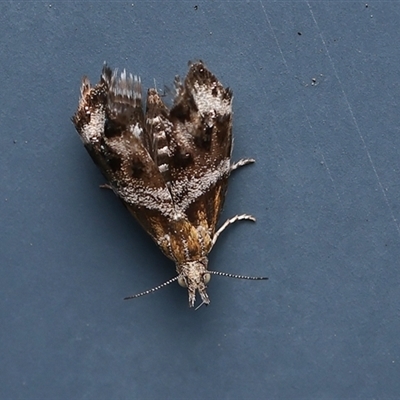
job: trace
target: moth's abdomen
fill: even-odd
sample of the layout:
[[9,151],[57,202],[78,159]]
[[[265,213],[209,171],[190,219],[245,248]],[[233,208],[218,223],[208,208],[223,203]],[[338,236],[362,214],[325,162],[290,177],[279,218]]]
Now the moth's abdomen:
[[146,108],[146,129],[152,141],[151,145],[152,157],[166,183],[170,182],[171,178],[169,166],[171,162],[171,158],[175,151],[175,145],[173,135],[173,125],[169,118],[169,111],[162,101],[156,89],[149,89],[148,92]]

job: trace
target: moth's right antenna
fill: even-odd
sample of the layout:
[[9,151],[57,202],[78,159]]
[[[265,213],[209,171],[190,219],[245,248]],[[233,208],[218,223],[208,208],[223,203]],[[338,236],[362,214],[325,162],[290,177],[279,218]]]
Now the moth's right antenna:
[[128,300],[140,297],[154,292],[176,281],[177,281],[179,276],[177,276],[160,285],[148,290],[135,295],[129,296],[124,298],[124,300]]
[[249,276],[239,275],[228,273],[216,271],[207,271],[207,273],[222,276],[239,279],[254,280],[268,280],[268,277],[255,277]]

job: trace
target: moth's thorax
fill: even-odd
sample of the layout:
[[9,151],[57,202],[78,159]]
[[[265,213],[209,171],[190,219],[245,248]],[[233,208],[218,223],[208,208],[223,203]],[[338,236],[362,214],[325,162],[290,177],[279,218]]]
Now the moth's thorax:
[[171,221],[168,227],[168,233],[162,236],[158,244],[166,255],[170,258],[175,261],[177,265],[181,265],[202,259],[207,256],[211,249],[212,245],[212,240],[208,230],[202,226],[195,226],[186,219],[182,219],[175,221]]
[[183,264],[177,264],[177,271],[179,275],[178,281],[181,286],[187,287],[189,296],[189,306],[193,308],[196,298],[196,291],[200,294],[201,299],[203,303],[208,304],[210,301],[206,291],[207,286],[206,286],[210,279],[210,275],[207,270],[208,260],[206,256],[202,258],[194,261],[187,262]]

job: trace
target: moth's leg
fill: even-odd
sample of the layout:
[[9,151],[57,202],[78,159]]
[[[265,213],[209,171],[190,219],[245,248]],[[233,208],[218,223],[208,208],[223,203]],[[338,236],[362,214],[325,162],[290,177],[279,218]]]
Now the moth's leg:
[[250,215],[246,214],[241,214],[243,215],[237,215],[227,220],[215,233],[212,239],[212,247],[215,244],[220,234],[231,224],[232,224],[237,221],[243,220],[247,220],[256,221],[256,218]]
[[113,190],[111,186],[110,185],[106,183],[106,184],[99,185],[100,188],[102,189],[106,189]]
[[230,170],[231,172],[242,166],[256,162],[254,161],[256,160],[249,158],[245,159],[242,159],[237,162],[232,164],[230,168]]

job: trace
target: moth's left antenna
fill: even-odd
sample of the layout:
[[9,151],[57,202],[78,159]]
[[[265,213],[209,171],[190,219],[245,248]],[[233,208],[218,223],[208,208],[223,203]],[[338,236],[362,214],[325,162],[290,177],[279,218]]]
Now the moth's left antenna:
[[140,293],[135,295],[129,296],[124,298],[124,300],[128,300],[140,297],[154,292],[174,282],[178,280],[178,276],[175,277],[160,285],[153,288]]

